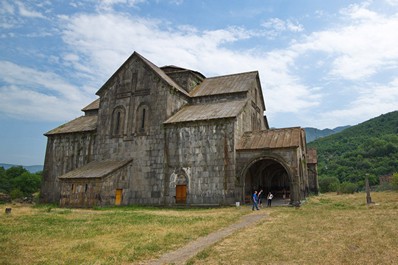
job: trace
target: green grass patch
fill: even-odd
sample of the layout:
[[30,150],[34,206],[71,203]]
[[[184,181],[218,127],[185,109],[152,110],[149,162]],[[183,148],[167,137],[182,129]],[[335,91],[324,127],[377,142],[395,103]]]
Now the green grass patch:
[[[243,215],[249,213],[249,209],[238,209],[234,207],[211,209],[168,209],[152,207],[131,206],[123,207],[103,207],[96,209],[77,209],[59,208],[53,205],[25,206],[18,206],[12,205],[12,215],[0,215],[0,241],[2,248],[2,255],[0,255],[0,264],[112,264],[135,263],[156,257],[168,251],[174,250],[199,237],[221,228],[236,221]],[[7,204],[0,207],[5,208]]]

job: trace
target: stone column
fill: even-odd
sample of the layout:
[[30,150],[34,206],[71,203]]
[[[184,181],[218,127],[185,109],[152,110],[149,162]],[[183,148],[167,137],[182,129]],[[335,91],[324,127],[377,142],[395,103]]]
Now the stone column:
[[372,202],[370,194],[370,188],[369,184],[368,177],[365,178],[366,194],[366,198],[367,204],[372,204]]
[[[292,181],[290,185],[290,204],[293,206],[299,206],[300,204],[300,197],[301,199],[300,192],[300,181]],[[296,177],[297,179],[297,176]]]

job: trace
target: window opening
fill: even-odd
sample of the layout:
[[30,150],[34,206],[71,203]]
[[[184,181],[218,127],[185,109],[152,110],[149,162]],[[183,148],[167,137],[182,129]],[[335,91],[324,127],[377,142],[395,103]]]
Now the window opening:
[[141,129],[143,130],[145,127],[145,119],[146,109],[144,108],[143,107],[142,114]]
[[115,134],[119,134],[120,126],[120,115],[121,117],[120,112],[119,110],[116,115],[116,119],[115,130]]

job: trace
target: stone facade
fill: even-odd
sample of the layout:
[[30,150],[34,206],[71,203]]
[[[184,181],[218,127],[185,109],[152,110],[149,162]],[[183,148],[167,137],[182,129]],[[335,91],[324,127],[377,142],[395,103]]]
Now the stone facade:
[[89,207],[107,205],[121,205],[138,204],[170,206],[176,204],[199,205],[228,205],[242,201],[256,189],[263,188],[277,194],[283,190],[289,197],[292,203],[298,203],[306,197],[310,189],[307,170],[305,136],[301,128],[270,130],[264,113],[265,107],[258,72],[252,72],[208,78],[197,72],[173,66],[159,68],[135,52],[96,93],[100,97],[84,109],[85,115],[46,133],[48,138],[41,195],[44,202],[55,202],[67,207]]

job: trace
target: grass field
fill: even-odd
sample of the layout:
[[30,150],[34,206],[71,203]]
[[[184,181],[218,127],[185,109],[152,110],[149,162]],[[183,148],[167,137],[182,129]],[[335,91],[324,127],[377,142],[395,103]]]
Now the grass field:
[[190,260],[189,264],[398,264],[398,192],[376,192],[371,194],[374,205],[366,206],[366,193],[359,193],[348,195],[324,194],[325,195],[311,197],[305,205],[298,209],[287,207],[277,207],[269,209],[269,219],[258,225],[237,233],[198,254],[195,258]]
[[[125,207],[94,210],[68,209],[46,206],[0,205],[0,264],[138,264],[143,261],[157,257],[164,253],[184,245],[188,242],[237,221],[243,214],[253,214],[250,207],[232,207],[208,209],[165,209],[145,207]],[[364,193],[349,195],[326,194],[312,197],[299,209],[288,207],[274,207],[260,210],[269,212],[269,217],[257,225],[244,229],[209,247],[190,260],[187,264],[398,264],[398,192],[374,192],[371,197],[375,204],[367,207]],[[12,212],[9,216],[4,213],[7,206],[12,206]]]
[[156,257],[161,254],[184,245],[188,242],[234,222],[241,216],[250,211],[243,209],[239,210],[233,207],[208,209],[166,209],[143,207],[126,207],[91,210],[55,208],[48,206],[39,207],[11,205],[13,211],[10,215],[5,215],[5,208],[10,205],[0,205],[1,209],[0,220],[0,264],[129,264]]

